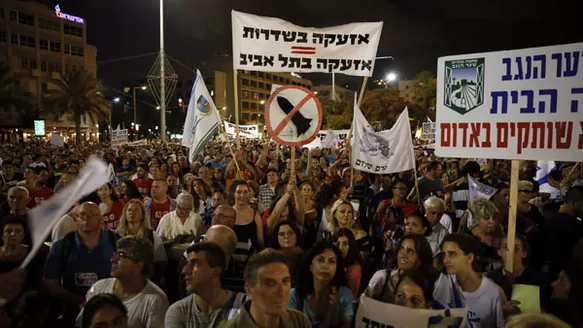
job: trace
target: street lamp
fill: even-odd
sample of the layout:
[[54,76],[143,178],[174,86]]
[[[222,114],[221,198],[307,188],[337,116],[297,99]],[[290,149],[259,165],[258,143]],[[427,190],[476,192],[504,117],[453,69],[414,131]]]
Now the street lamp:
[[261,100],[260,103],[262,105],[266,104],[265,103],[265,100]]
[[388,85],[392,82],[396,80],[398,76],[397,75],[397,74],[393,72],[389,72],[386,76],[385,81],[385,88],[388,88]]
[[117,97],[113,99],[114,104],[115,103],[119,103],[120,99],[121,98]]

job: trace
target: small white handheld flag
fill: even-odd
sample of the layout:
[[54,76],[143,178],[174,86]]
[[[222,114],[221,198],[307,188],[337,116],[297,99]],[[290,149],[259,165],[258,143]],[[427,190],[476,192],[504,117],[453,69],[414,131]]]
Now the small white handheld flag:
[[193,161],[196,157],[203,149],[204,145],[214,136],[221,123],[221,119],[205,84],[201,73],[197,69],[197,76],[192,90],[183,131],[182,145],[189,148],[189,160]]
[[54,226],[62,216],[66,214],[68,210],[76,204],[78,200],[96,190],[109,181],[108,167],[106,163],[94,156],[91,156],[77,180],[70,185],[61,190],[46,202],[32,209],[28,214],[29,228],[33,245],[31,250],[21,265],[21,268],[25,268],[34,257],[51,232]]
[[469,195],[470,201],[473,200],[482,198],[489,199],[498,191],[496,188],[490,186],[480,182],[468,175]]

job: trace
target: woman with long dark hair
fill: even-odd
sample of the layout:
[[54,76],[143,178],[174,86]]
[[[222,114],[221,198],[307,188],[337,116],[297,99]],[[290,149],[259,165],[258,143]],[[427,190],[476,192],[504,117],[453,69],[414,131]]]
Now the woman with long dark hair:
[[302,237],[301,230],[293,220],[286,220],[278,223],[272,231],[270,241],[270,246],[279,251],[288,258],[290,272],[292,279],[292,287],[296,286],[298,281],[301,265],[303,260],[302,241]]
[[340,252],[332,243],[322,240],[315,243],[305,257],[298,286],[292,289],[289,296],[289,308],[303,311],[309,318],[313,327],[336,327],[349,328],[354,314],[352,293],[347,285],[341,262],[342,257]]
[[395,299],[395,293],[398,283],[403,276],[413,272],[419,273],[428,279],[433,289],[433,298],[439,303],[445,306],[456,307],[455,296],[457,290],[454,290],[452,281],[446,276],[440,273],[433,265],[433,253],[429,244],[423,235],[409,234],[404,236],[397,246],[398,251],[396,257],[390,261],[386,268],[376,272],[371,279],[367,288],[364,292],[366,296],[373,298],[386,303],[394,303]]
[[323,184],[315,196],[315,201],[317,208],[317,213],[318,217],[315,223],[318,227],[316,237],[317,240],[321,239],[325,232],[330,232],[330,227],[333,216],[332,208],[336,200],[346,198],[346,188],[341,181],[336,180],[332,182]]
[[143,197],[136,185],[132,180],[127,180],[122,183],[121,192],[122,198],[124,205],[128,203],[129,201],[133,199],[137,199],[141,201],[143,200]]
[[342,263],[348,285],[352,292],[355,302],[358,298],[360,285],[362,274],[362,270],[361,259],[358,245],[351,230],[347,229],[339,229],[335,235],[335,243],[341,253],[342,259]]
[[117,229],[119,221],[121,217],[124,206],[123,202],[119,200],[117,192],[111,183],[107,183],[100,188],[97,193],[101,201],[99,206],[103,214],[103,223],[105,228],[113,230]]

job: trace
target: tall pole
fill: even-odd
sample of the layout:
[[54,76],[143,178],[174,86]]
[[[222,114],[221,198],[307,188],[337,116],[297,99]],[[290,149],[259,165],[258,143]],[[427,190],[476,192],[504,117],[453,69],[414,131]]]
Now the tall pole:
[[332,99],[330,100],[334,101],[336,100],[335,89],[335,72],[332,72],[332,90],[331,97]]
[[137,125],[137,110],[136,91],[136,87],[133,87],[133,98],[134,116],[134,129],[136,137],[135,139],[136,141],[138,140]]
[[235,68],[233,71],[234,94],[234,106],[235,114],[236,134],[236,138],[237,148],[241,148],[241,144],[239,138],[239,109],[238,88],[238,75],[237,77],[238,72]]
[[164,141],[166,140],[166,101],[165,78],[165,63],[164,40],[164,28],[163,5],[163,0],[160,0],[160,85],[161,89],[160,98],[160,109],[161,121],[160,128],[161,140]]

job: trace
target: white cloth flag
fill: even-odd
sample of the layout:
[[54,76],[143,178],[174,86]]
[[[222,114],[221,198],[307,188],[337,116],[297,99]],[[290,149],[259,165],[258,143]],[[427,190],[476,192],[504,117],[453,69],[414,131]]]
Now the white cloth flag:
[[346,142],[349,130],[320,130],[316,139],[310,143],[304,146],[309,149],[320,148],[326,148],[337,149],[343,147]]
[[414,169],[415,165],[412,140],[408,113],[408,109],[405,108],[392,128],[378,133],[370,126],[361,111],[355,103],[354,107],[353,130],[352,167],[359,170],[371,173],[380,174],[386,174],[400,172]]
[[209,93],[200,71],[197,70],[197,76],[192,90],[187,112],[183,133],[182,145],[189,148],[189,160],[192,162],[204,148],[204,146],[216,133],[221,123],[221,119],[214,103]]
[[469,175],[467,175],[469,187],[469,195],[470,201],[482,198],[489,199],[499,190],[493,187],[480,182],[475,179]]
[[361,296],[355,320],[355,327],[414,327],[418,328],[433,327],[446,327],[459,328],[467,326],[467,321],[468,310],[465,308],[458,308],[443,310],[415,309],[381,302],[365,296]]
[[31,237],[33,246],[31,250],[21,265],[22,269],[26,267],[34,257],[51,232],[54,226],[62,216],[66,214],[75,204],[78,200],[96,190],[109,181],[109,176],[108,167],[106,163],[94,156],[91,156],[77,180],[57,193],[46,202],[32,209],[29,213],[28,218]]

